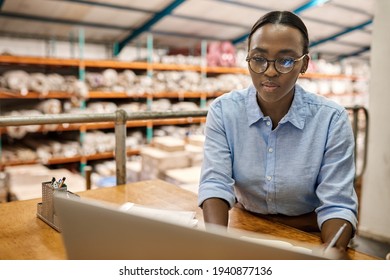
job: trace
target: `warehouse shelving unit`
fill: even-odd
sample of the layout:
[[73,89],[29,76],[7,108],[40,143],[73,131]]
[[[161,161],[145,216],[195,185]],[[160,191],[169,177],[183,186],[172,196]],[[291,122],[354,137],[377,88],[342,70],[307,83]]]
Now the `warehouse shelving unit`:
[[[0,63],[4,68],[8,65],[17,66],[24,68],[31,66],[37,65],[45,67],[70,67],[76,70],[81,67],[87,69],[127,69],[145,71],[195,71],[206,75],[227,74],[248,74],[248,69],[237,67],[209,67],[193,65],[186,65],[168,64],[144,62],[132,62],[112,60],[99,60],[67,59],[21,56],[12,56],[4,55],[0,57]],[[185,99],[190,98],[200,99],[200,103],[204,105],[205,100],[220,96],[224,92],[165,92],[138,94],[134,94],[122,92],[90,91],[84,100],[105,99],[144,99],[148,102],[158,99],[165,98]],[[196,117],[194,118],[179,118],[147,120],[131,120],[126,123],[127,128],[143,127],[150,131],[156,126],[171,125],[201,124],[205,122],[205,117]],[[54,98],[64,100],[72,98],[72,94],[65,92],[50,92],[44,96],[36,92],[28,92],[24,95],[2,89],[0,92],[0,100],[15,99],[27,100],[38,99],[50,99]],[[59,124],[55,131],[76,131],[85,132],[89,130],[110,129],[114,129],[114,124],[110,122],[96,122],[98,123],[68,124]],[[73,162],[85,163],[89,161],[104,159],[110,159],[114,157],[114,152],[107,152],[86,156],[80,155],[69,158],[57,158],[51,159],[44,163],[49,165]],[[317,73],[307,73],[300,78],[307,79],[347,79],[355,81],[361,78],[355,76],[337,75],[332,75]],[[2,166],[35,163],[38,161],[26,162],[22,162],[13,162],[1,163]],[[127,155],[135,155],[139,154],[139,149],[127,150]],[[6,128],[0,126],[0,134],[6,134]],[[37,132],[43,133],[48,131],[42,126]]]

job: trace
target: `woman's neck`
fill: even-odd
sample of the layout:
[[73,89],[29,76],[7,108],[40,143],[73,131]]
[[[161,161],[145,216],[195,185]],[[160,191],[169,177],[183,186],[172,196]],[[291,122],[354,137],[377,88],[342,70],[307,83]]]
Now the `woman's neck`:
[[264,115],[264,116],[268,116],[270,117],[272,121],[273,129],[275,129],[279,123],[282,118],[286,115],[289,110],[292,103],[294,97],[294,93],[292,93],[287,95],[279,101],[270,103],[265,101],[261,98],[259,94],[257,94],[257,101]]

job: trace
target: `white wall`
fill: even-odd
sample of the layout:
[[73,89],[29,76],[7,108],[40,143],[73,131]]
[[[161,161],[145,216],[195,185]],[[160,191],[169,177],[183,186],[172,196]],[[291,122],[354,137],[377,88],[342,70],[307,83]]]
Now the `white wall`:
[[389,69],[390,61],[390,20],[389,16],[390,12],[390,1],[386,0],[377,0],[376,4],[375,16],[373,24],[373,38],[371,52],[371,72],[369,114],[370,114],[368,148],[368,156],[367,167],[363,182],[359,231],[360,235],[369,237],[385,241],[390,241],[390,117],[390,92],[389,81],[390,73]]

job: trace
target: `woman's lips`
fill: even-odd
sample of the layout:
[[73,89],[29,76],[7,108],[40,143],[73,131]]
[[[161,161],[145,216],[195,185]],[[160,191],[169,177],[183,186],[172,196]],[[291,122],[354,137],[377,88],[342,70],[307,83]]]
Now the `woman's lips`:
[[279,86],[277,84],[270,82],[264,82],[261,84],[264,90],[268,92],[272,92],[276,90]]

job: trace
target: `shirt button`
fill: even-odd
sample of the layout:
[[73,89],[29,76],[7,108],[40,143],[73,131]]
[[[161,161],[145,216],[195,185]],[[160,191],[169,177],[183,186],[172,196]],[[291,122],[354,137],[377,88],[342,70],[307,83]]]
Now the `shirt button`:
[[272,176],[267,176],[266,178],[269,182],[272,178]]
[[270,120],[269,122],[268,120],[266,123],[267,126],[270,126],[271,124]]
[[271,153],[273,152],[273,148],[269,148],[268,150],[270,154]]

